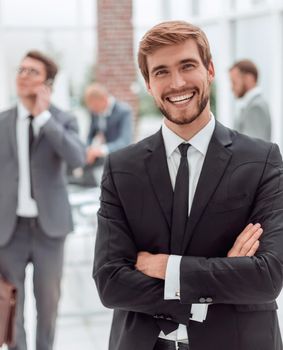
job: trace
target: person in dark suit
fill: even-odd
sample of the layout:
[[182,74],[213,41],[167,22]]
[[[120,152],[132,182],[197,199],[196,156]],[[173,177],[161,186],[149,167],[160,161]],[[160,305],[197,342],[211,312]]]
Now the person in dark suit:
[[230,69],[230,78],[234,95],[238,98],[242,108],[239,109],[239,113],[236,117],[234,126],[236,130],[249,136],[263,139],[267,141],[271,141],[271,119],[268,105],[264,98],[260,89],[257,84],[258,78],[258,70],[255,64],[249,60],[242,60],[235,63]]
[[85,96],[85,103],[91,115],[91,121],[87,143],[88,144],[87,159],[88,164],[94,164],[98,159],[102,159],[110,153],[118,150],[129,145],[132,138],[132,128],[133,112],[129,105],[114,98],[107,90],[104,86],[98,83],[93,83],[86,89]]
[[62,275],[63,255],[64,245],[66,234],[73,230],[70,206],[66,190],[65,167],[66,163],[70,166],[75,168],[84,164],[86,156],[85,148],[78,137],[78,128],[75,118],[71,115],[60,110],[50,103],[51,87],[57,72],[57,66],[54,61],[41,52],[31,51],[25,55],[18,68],[16,83],[19,100],[16,106],[0,114],[0,138],[1,142],[0,153],[0,274],[17,287],[18,299],[16,309],[16,345],[8,349],[19,350],[27,350],[23,313],[25,292],[24,293],[25,271],[26,267],[29,263],[33,263],[33,282],[37,313],[36,344],[36,350],[51,350],[53,345],[58,302],[60,295],[60,283]]
[[276,311],[277,306],[275,301],[282,288],[283,238],[283,174],[282,159],[277,145],[249,137],[229,129],[216,121],[210,110],[209,95],[211,84],[214,78],[214,69],[207,37],[200,28],[183,21],[169,21],[157,25],[148,31],[141,40],[138,53],[139,65],[149,91],[165,118],[160,131],[136,144],[110,155],[107,159],[101,186],[101,204],[98,214],[98,224],[93,275],[102,303],[114,311],[109,346],[109,350],[166,350],[170,349],[193,350],[282,350],[282,344]]

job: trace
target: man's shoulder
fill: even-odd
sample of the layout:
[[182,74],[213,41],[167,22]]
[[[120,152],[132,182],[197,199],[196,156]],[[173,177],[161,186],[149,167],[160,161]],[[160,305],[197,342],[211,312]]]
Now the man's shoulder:
[[52,104],[51,104],[49,108],[49,110],[52,116],[56,118],[58,120],[63,122],[67,120],[75,118],[74,117],[74,116],[71,112],[67,111],[65,111]]
[[113,112],[118,112],[122,114],[127,113],[132,113],[132,107],[126,102],[119,100],[115,100],[114,109],[113,107]]
[[8,109],[0,112],[0,121],[2,121],[8,118],[12,115],[17,113],[17,109],[15,105],[14,107]]
[[111,153],[109,156],[111,163],[118,164],[122,166],[122,167],[130,164],[134,164],[139,162],[147,156],[149,152],[152,147],[152,145],[161,140],[160,132],[158,132],[124,148]]
[[232,142],[231,149],[234,155],[238,156],[242,158],[242,160],[247,159],[251,161],[256,160],[265,160],[268,155],[275,144],[256,137],[251,137],[247,135],[231,129],[232,137]]
[[253,109],[257,109],[266,111],[268,108],[268,104],[266,100],[262,94],[257,94],[248,102],[246,108],[246,112]]

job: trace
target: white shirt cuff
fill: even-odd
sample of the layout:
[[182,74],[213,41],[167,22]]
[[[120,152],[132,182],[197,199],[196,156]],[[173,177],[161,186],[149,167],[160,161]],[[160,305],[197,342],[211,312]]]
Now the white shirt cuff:
[[206,319],[208,308],[208,304],[192,304],[191,307],[191,315],[190,320],[192,320],[198,322],[202,322]]
[[168,260],[165,277],[164,298],[166,300],[179,300],[180,298],[180,264],[182,256],[172,255],[170,255]]
[[50,111],[46,110],[47,111],[44,111],[35,117],[34,116],[33,125],[34,131],[36,135],[38,135],[41,128],[42,127],[46,124],[46,122],[50,119],[51,115]]

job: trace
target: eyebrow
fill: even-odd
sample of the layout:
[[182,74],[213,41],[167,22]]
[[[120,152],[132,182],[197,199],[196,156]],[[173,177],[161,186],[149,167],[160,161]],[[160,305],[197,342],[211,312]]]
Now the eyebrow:
[[[192,58],[186,58],[188,59],[184,59],[177,63],[179,64],[179,65],[187,63],[193,63],[197,64],[200,62],[196,59]],[[153,67],[150,73],[153,74],[157,71],[162,69],[166,69],[169,67],[165,65],[158,65],[160,66]]]

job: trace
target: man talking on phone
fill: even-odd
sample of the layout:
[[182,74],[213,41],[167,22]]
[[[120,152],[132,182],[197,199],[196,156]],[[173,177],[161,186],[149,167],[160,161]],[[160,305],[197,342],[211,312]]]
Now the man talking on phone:
[[18,297],[16,320],[16,345],[8,349],[23,350],[27,349],[23,317],[25,269],[29,263],[33,263],[33,282],[37,313],[36,342],[36,350],[51,350],[53,346],[57,308],[60,295],[60,283],[62,275],[63,255],[64,244],[66,235],[72,230],[72,218],[66,190],[65,169],[66,164],[74,168],[82,166],[85,161],[85,149],[78,137],[78,130],[75,118],[52,105],[50,101],[52,85],[58,69],[52,59],[37,51],[30,51],[25,56],[18,67],[16,82],[18,98],[18,102],[16,106],[0,114],[0,180],[0,274],[17,287]]

